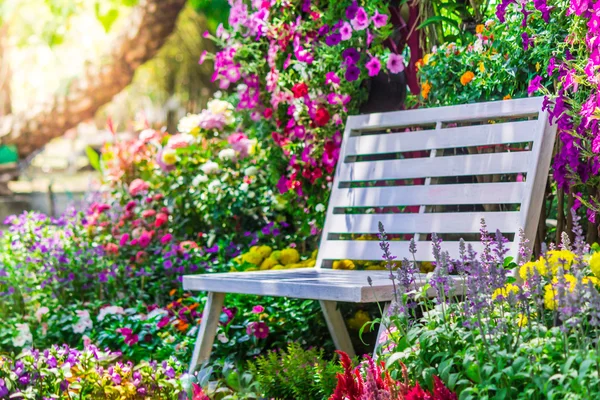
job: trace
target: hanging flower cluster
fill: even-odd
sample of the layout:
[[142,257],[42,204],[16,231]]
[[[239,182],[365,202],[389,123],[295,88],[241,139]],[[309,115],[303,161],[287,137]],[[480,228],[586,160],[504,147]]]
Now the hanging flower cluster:
[[[554,44],[554,55],[547,60],[547,67],[530,81],[528,91],[530,95],[540,91],[546,94],[545,106],[549,111],[551,122],[557,125],[558,131],[559,147],[553,163],[553,176],[560,188],[575,193],[578,200],[587,206],[589,219],[593,222],[600,206],[597,195],[600,167],[600,128],[598,122],[600,99],[599,89],[600,79],[600,3],[586,0],[554,1],[549,4],[544,0],[534,0],[532,6],[525,2],[519,6],[523,15],[522,24],[523,31],[522,35],[523,47],[534,52],[550,39]],[[562,26],[567,32],[550,38],[544,31],[554,26]],[[505,0],[498,6],[497,15],[502,21],[512,0]],[[555,81],[554,88],[542,86],[542,81],[545,76]],[[532,22],[541,18],[546,23],[537,29]]]
[[394,74],[404,71],[403,57],[383,48],[383,41],[392,33],[384,1],[372,1],[362,6],[355,1],[340,5],[325,2],[268,0],[262,1],[230,0],[231,10],[228,29],[219,26],[215,37],[208,35],[223,49],[214,55],[203,53],[200,62],[208,58],[214,59],[214,79],[222,89],[235,88],[239,98],[237,109],[248,114],[249,126],[259,126],[257,136],[261,142],[272,141],[282,163],[278,165],[277,188],[280,193],[294,192],[298,195],[307,197],[312,186],[323,196],[325,184],[330,181],[338,159],[344,121],[347,115],[356,112],[361,96],[361,81],[384,72]]

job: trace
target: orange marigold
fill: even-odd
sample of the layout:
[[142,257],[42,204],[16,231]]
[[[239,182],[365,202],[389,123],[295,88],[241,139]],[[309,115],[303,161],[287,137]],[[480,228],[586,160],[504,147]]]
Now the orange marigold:
[[505,96],[504,95],[503,100],[508,100],[512,98],[513,97],[509,94]]
[[415,66],[418,70],[419,69],[424,65],[424,63],[423,59],[419,59],[415,64]]
[[485,28],[483,24],[480,24],[476,26],[476,33],[480,34],[483,33],[484,29]]
[[461,76],[460,81],[463,86],[467,85],[468,83],[472,81],[475,76],[473,72],[471,71],[467,71]]
[[421,96],[425,99],[427,99],[431,89],[431,86],[427,80],[426,82],[422,84],[421,89]]

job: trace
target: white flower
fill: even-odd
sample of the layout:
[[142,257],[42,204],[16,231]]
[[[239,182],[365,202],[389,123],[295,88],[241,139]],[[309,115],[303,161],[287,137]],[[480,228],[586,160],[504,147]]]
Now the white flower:
[[221,185],[221,183],[220,181],[215,179],[216,180],[211,181],[208,186],[208,191],[211,193],[216,193],[218,189]]
[[140,132],[139,137],[140,140],[145,141],[152,139],[155,135],[156,133],[154,129],[145,129]]
[[219,170],[219,166],[216,162],[210,161],[208,161],[199,168],[207,175],[211,173],[216,172]]
[[122,307],[116,306],[108,306],[110,307],[105,307],[101,309],[98,315],[97,320],[100,321],[104,320],[104,318],[108,315],[124,314],[124,311]]
[[316,205],[315,210],[318,212],[323,212],[325,210],[325,206],[322,204],[320,203]]
[[258,172],[258,168],[253,166],[246,168],[244,172],[246,176],[255,176]]
[[90,330],[93,326],[93,324],[88,310],[77,310],[76,313],[78,315],[79,319],[77,323],[72,326],[74,334],[75,333],[82,333],[88,329],[89,328]]
[[231,160],[235,158],[236,157],[236,153],[234,149],[228,148],[230,149],[225,149],[221,150],[218,154],[219,159],[224,160]]
[[161,308],[157,308],[148,313],[147,318],[148,319],[152,319],[158,316],[162,317],[163,316],[168,315],[168,311],[165,310]]
[[222,343],[227,343],[229,341],[225,334],[224,333],[220,333],[217,335],[217,339]]
[[182,118],[179,122],[177,128],[180,133],[188,133],[199,126],[201,119],[200,115],[196,114],[187,114],[187,116]]
[[15,325],[18,331],[17,337],[13,338],[13,345],[16,347],[22,347],[28,343],[32,343],[33,339],[30,329],[28,324],[24,323],[17,323]]
[[208,181],[208,177],[206,175],[202,174],[198,174],[192,181],[192,186],[197,186]]
[[213,99],[207,103],[207,110],[213,114],[221,114],[225,116],[225,121],[227,125],[228,125],[234,122],[233,111],[234,109],[232,104],[228,102],[217,99]]
[[477,39],[474,44],[473,49],[475,52],[480,53],[483,51],[483,43],[482,39]]
[[242,192],[246,192],[248,190],[249,186],[248,184],[244,182],[244,183],[241,184],[239,188]]
[[255,197],[255,193],[251,191],[252,192],[248,192],[248,198],[252,198],[251,199]]
[[49,308],[44,306],[42,306],[35,312],[35,316],[39,323],[40,322],[41,322],[42,317],[49,312]]

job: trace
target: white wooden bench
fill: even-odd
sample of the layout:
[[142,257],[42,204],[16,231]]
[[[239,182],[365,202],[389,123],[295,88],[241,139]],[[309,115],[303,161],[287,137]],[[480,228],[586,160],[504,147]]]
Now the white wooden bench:
[[[517,257],[518,232],[521,227],[532,243],[536,234],[554,144],[555,128],[550,126],[546,112],[542,111],[542,97],[447,107],[351,116],[346,123],[340,158],[336,172],[315,268],[183,276],[184,290],[209,292],[190,367],[192,372],[199,363],[209,359],[226,292],[319,300],[330,332],[337,348],[354,355],[351,340],[335,302],[390,302],[394,297],[392,284],[387,271],[357,271],[328,269],[332,260],[382,260],[378,240],[353,240],[339,235],[358,234],[377,234],[379,221],[383,223],[389,234],[413,234],[417,247],[417,261],[433,261],[430,244],[426,235],[433,232],[443,235],[454,234],[454,238],[444,242],[442,247],[454,257],[458,255],[458,239],[465,234],[476,251],[482,249],[477,237],[482,217],[492,232],[498,229],[504,234],[513,235],[510,254]],[[409,256],[409,240],[390,241],[390,251],[400,259]],[[365,181],[393,181],[401,186],[355,187]],[[412,206],[412,212],[389,212],[381,207],[393,208],[397,206]],[[418,152],[426,157],[404,159],[395,155],[407,152]],[[368,284],[367,277],[372,278],[372,285]]]

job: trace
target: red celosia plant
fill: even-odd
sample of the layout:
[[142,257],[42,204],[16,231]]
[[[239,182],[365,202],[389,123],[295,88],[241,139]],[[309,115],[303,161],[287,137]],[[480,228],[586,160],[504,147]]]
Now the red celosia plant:
[[384,362],[377,365],[371,357],[366,356],[366,365],[362,371],[360,367],[353,368],[351,359],[347,354],[337,350],[344,372],[337,375],[338,383],[333,393],[328,400],[457,400],[457,395],[449,390],[438,377],[434,376],[433,392],[421,388],[418,382],[412,387],[409,382],[407,370],[405,365],[401,363],[404,383],[392,379],[387,371],[383,372]]

